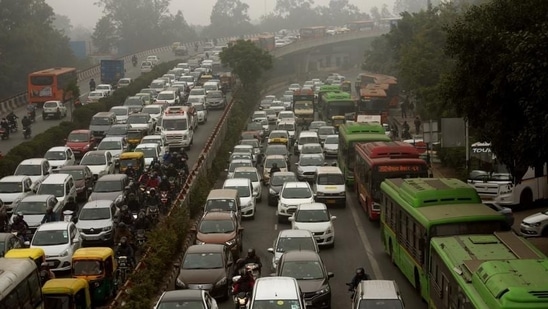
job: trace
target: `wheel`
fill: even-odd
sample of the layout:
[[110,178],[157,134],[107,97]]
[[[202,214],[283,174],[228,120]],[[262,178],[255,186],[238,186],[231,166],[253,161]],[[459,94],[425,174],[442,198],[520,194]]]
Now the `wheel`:
[[43,113],[42,116],[42,117],[44,121],[47,117],[45,113]]

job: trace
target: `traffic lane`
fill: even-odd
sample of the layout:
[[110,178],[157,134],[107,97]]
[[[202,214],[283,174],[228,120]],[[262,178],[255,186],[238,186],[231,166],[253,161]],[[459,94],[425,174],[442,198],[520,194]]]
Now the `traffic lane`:
[[[22,131],[21,120],[23,117],[27,115],[26,106],[23,106],[13,111],[19,117],[18,122],[18,131],[10,134],[9,140],[4,140],[0,141],[0,151],[4,154],[6,154],[14,147],[25,141]],[[63,121],[71,121],[71,113],[72,111],[71,106],[68,106],[68,112],[67,117],[60,119],[51,119],[44,120],[41,116],[41,109],[36,110],[36,121],[31,125],[32,136],[44,131],[51,127],[59,125]],[[137,78],[141,74],[139,66],[135,67],[132,66],[131,61],[125,63],[126,73],[126,77]],[[85,101],[89,92],[89,78],[78,82],[81,92],[80,100]],[[158,53],[161,60],[168,61],[176,59],[173,53],[170,52]],[[92,77],[96,80],[96,84],[99,84],[100,75]]]

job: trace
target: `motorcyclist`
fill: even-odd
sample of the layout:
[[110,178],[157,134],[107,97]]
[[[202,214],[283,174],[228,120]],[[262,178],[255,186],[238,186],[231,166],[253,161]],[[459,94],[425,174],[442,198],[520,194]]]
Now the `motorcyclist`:
[[158,188],[159,185],[161,181],[161,179],[158,174],[159,173],[155,171],[149,179],[146,186],[150,188]]
[[91,80],[89,82],[90,91],[95,91],[96,85],[96,84],[93,78],[91,78]]
[[63,211],[69,210],[73,212],[73,216],[76,216],[78,210],[78,206],[73,196],[69,196],[67,204],[66,202],[63,208]]
[[183,157],[180,162],[181,168],[180,167],[181,171],[185,174],[183,175],[189,175],[189,169],[187,161],[188,160]]
[[129,264],[129,265],[132,269],[136,264],[134,253],[133,249],[129,242],[129,239],[126,237],[121,237],[120,240],[119,244],[116,250],[116,257],[126,256],[128,260]]
[[13,232],[17,232],[18,236],[19,236],[26,240],[26,234],[29,229],[29,227],[27,223],[24,219],[24,217],[23,213],[19,212],[13,217],[13,222],[11,226],[11,231]]
[[137,64],[138,60],[136,55],[133,55],[132,58],[132,62],[134,66]]
[[131,163],[129,163],[126,168],[125,173],[129,178],[135,179],[136,177],[136,172]]
[[255,280],[251,272],[244,270],[244,269],[240,271],[240,278],[234,283],[233,288],[233,294],[236,295],[241,292],[244,292],[249,294],[253,291],[254,283],[255,285]]
[[129,228],[128,227],[124,222],[119,222],[121,223],[118,223],[115,235],[115,243],[119,243],[124,236],[128,241],[129,242],[131,242],[132,238],[132,234]]
[[33,104],[27,104],[26,109],[28,114],[31,121],[34,121],[36,113],[36,106]]
[[22,127],[25,128],[30,126],[32,122],[27,116],[24,116],[22,120],[21,119]]
[[54,222],[59,221],[59,219],[57,215],[53,212],[53,207],[49,206],[46,208],[46,212],[41,222],[41,224],[47,223],[50,222]]
[[149,230],[151,226],[151,222],[147,216],[144,210],[140,210],[142,211],[139,211],[137,218],[134,223],[135,230]]
[[348,291],[354,291],[357,287],[361,281],[365,280],[369,280],[371,279],[369,275],[366,273],[364,268],[362,267],[360,267],[356,269],[356,272],[350,283],[346,283],[349,287]]
[[12,110],[6,117],[6,118],[8,121],[8,123],[16,127],[17,127],[17,122],[15,121],[19,118],[18,117]]
[[175,152],[168,152],[170,151],[166,152],[163,156],[163,160],[164,164],[169,164],[171,161],[175,156],[174,157]]
[[156,193],[156,191],[153,187],[151,190],[150,188],[149,194],[146,201],[146,205],[148,206],[152,206],[159,205],[160,201],[159,197]]
[[130,193],[128,196],[127,206],[131,212],[135,212],[140,210],[141,206],[135,194],[134,193]]
[[139,178],[138,182],[139,182],[140,185],[147,186],[149,179],[150,181],[150,177],[149,173],[143,173]]
[[167,176],[163,175],[165,176],[162,176],[160,183],[158,187],[160,191],[170,191],[171,189],[171,185],[169,181]]
[[41,284],[42,286],[48,281],[52,279],[55,279],[55,274],[50,270],[49,263],[47,262],[42,262],[41,265],[40,270],[40,274]]
[[0,126],[4,131],[6,136],[9,137],[10,130],[10,126],[9,123],[5,117],[0,121]]
[[151,170],[159,173],[160,171],[161,173],[161,165],[159,159],[156,157],[154,157],[150,164],[150,168]]
[[251,248],[250,248],[245,258],[241,259],[240,258],[237,262],[236,272],[237,271],[243,268],[246,264],[250,263],[254,263],[258,265],[259,269],[259,274],[261,273],[262,265],[260,258],[256,255],[256,253],[255,249]]
[[176,178],[178,177],[178,172],[173,163],[170,163],[167,167],[165,173],[165,177],[166,175],[168,179],[173,177]]
[[275,172],[279,172],[281,171],[277,164],[278,163],[273,163],[269,173],[270,179],[272,179],[273,175]]
[[122,205],[120,209],[119,220],[119,222],[122,222],[129,226],[132,226],[134,219],[129,209],[128,205]]
[[180,153],[180,154],[185,160],[189,160],[189,157],[185,149],[183,148],[181,148]]

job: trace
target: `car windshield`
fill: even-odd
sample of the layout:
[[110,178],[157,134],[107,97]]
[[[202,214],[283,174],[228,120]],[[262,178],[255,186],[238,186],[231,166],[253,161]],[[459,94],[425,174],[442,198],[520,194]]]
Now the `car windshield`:
[[156,148],[146,147],[138,147],[140,148],[136,148],[135,151],[138,151],[143,153],[146,159],[147,158],[153,158],[157,157],[157,155]]
[[230,162],[231,161],[238,159],[252,160],[252,155],[248,153],[233,153],[230,158]]
[[110,219],[111,217],[111,212],[110,208],[105,207],[99,208],[86,208],[84,207],[80,212],[79,216],[79,220],[103,220]]
[[203,89],[194,89],[190,91],[189,95],[192,96],[203,96],[205,94],[205,90]]
[[295,215],[295,221],[300,222],[326,222],[330,221],[330,217],[328,211],[324,209],[320,209],[316,210],[299,210]]
[[341,174],[320,174],[317,179],[317,184],[320,185],[344,185],[345,181],[343,175]]
[[90,140],[90,136],[86,133],[70,133],[67,139],[68,142],[87,142]]
[[211,199],[207,201],[205,208],[206,211],[216,210],[227,211],[235,211],[235,205],[234,200],[228,199]]
[[48,151],[44,156],[45,159],[50,160],[65,160],[67,159],[66,152],[64,151]]
[[128,117],[128,121],[126,121],[130,124],[148,124],[149,119],[150,119],[148,114],[146,115],[132,115]]
[[338,136],[333,136],[331,137],[327,137],[325,140],[324,144],[334,144],[338,145],[339,141],[339,140]]
[[297,181],[297,179],[295,175],[279,175],[279,173],[274,173],[274,174],[271,180],[270,181],[271,185],[276,186],[280,186],[284,183],[286,182]]
[[106,117],[93,117],[90,123],[90,125],[110,125],[110,118]]
[[247,129],[245,130],[252,131],[258,131],[263,130],[263,128],[261,124],[254,122],[255,123],[250,123],[247,125]]
[[131,98],[131,96],[129,99],[128,97],[124,103],[124,106],[142,106],[143,104],[143,102],[141,98],[139,97],[135,97]]
[[124,189],[122,185],[122,182],[118,180],[114,181],[104,181],[100,180],[98,181],[97,181],[94,188],[93,187],[93,192],[114,192],[123,191]]
[[25,164],[23,165],[19,165],[16,170],[14,174],[15,175],[35,176],[37,176],[42,175],[42,170],[41,165],[37,164],[35,165],[31,165]]
[[110,87],[106,85],[99,85],[95,88],[98,90],[104,90],[109,91],[110,89]]
[[193,104],[193,108],[194,107],[196,111],[204,111],[205,109],[203,104],[199,103],[200,104]]
[[282,192],[282,197],[288,199],[301,199],[308,198],[312,197],[312,192],[307,188],[285,188]]
[[54,196],[59,198],[64,196],[64,185],[62,184],[47,184],[42,183],[39,187],[37,193],[37,194],[54,195]]
[[184,269],[216,269],[223,268],[222,255],[219,253],[190,253],[185,255],[182,267]]
[[245,178],[250,179],[251,182],[258,182],[259,180],[256,172],[242,171],[235,171],[234,174],[233,178]]
[[142,110],[143,113],[152,114],[160,114],[161,112],[161,107],[159,106],[149,106],[151,105],[144,107]]
[[330,135],[335,133],[334,128],[332,127],[320,127],[318,130],[318,134],[321,135]]
[[113,136],[114,135],[126,135],[128,130],[128,127],[126,126],[113,126],[107,131],[107,135]]
[[159,100],[175,100],[175,94],[173,93],[160,93],[157,98]]
[[300,156],[299,165],[302,166],[319,166],[323,165],[325,161],[324,160],[322,156],[315,155],[305,156],[307,155],[302,155]]
[[233,189],[237,190],[240,197],[249,197],[251,196],[251,192],[249,187],[245,186],[225,186],[224,189]]
[[326,123],[322,121],[323,122],[312,122],[309,127],[310,130],[315,129],[319,129],[321,127],[326,125]]
[[276,249],[276,252],[284,252],[294,250],[305,250],[316,251],[316,247],[314,243],[316,241],[311,237],[283,237],[279,238]]
[[283,138],[287,139],[288,137],[288,136],[287,132],[273,132],[270,134],[270,138]]
[[302,154],[309,154],[322,153],[323,151],[320,145],[307,145],[303,147],[301,151]]
[[295,125],[292,123],[281,123],[278,125],[278,129],[283,130],[291,131],[295,131]]
[[31,246],[49,246],[60,245],[65,244],[69,242],[69,236],[67,230],[39,230],[33,235]]
[[299,144],[302,145],[310,143],[317,143],[319,142],[317,137],[313,136],[306,136],[308,137],[303,137],[299,138]]
[[207,97],[210,98],[222,98],[222,93],[220,92],[211,92],[207,94]]
[[401,301],[398,299],[363,299],[358,302],[360,303],[359,304],[358,309],[368,309],[372,308],[387,309],[402,309],[404,308]]
[[84,179],[84,171],[80,169],[63,169],[59,171],[61,172],[59,173],[64,173],[72,175],[73,179],[77,181],[80,180]]
[[278,116],[279,119],[288,119],[288,118],[290,119],[295,117],[293,113],[291,112],[292,113],[284,112],[280,112]]
[[106,159],[104,155],[102,154],[89,154],[89,153],[83,157],[80,163],[80,165],[106,165]]
[[156,308],[159,309],[205,309],[202,300],[171,300],[169,301],[160,301],[160,302]]
[[267,168],[272,168],[273,164],[276,163],[278,168],[286,168],[286,163],[285,159],[281,158],[268,158],[265,162],[264,167]]
[[73,275],[75,276],[98,275],[100,275],[103,271],[103,266],[101,262],[93,260],[75,260],[77,261],[73,261],[72,270],[73,268]]
[[259,144],[257,140],[243,140],[239,143],[242,145],[249,145],[255,147],[253,148],[258,148],[259,146]]
[[229,168],[229,172],[235,172],[233,171],[237,168],[235,167],[252,167],[252,163],[251,162],[247,162],[244,161],[240,162],[231,162]]
[[[165,83],[163,82],[152,82],[150,85],[151,88],[156,88],[163,89],[165,85]],[[157,95],[160,96],[160,95],[161,94]]]
[[187,130],[187,123],[186,119],[163,119],[162,122],[162,127],[164,130],[171,131],[178,131]]
[[205,234],[222,233],[230,233],[234,231],[235,230],[235,226],[233,221],[231,220],[204,220],[200,223],[199,228],[200,232]]
[[127,108],[111,108],[113,109],[109,110],[118,116],[127,116],[129,111]]
[[103,97],[103,93],[101,92],[93,92],[89,94],[88,97],[93,98],[99,98]]
[[47,206],[47,202],[29,201],[22,201],[17,207],[16,213],[22,212],[25,215],[36,215],[45,214]]
[[316,261],[288,261],[283,263],[280,273],[281,276],[285,276],[292,277],[298,280],[315,280],[324,278],[324,274],[323,269],[320,263]]
[[102,141],[97,148],[97,150],[121,150],[121,142],[119,141]]

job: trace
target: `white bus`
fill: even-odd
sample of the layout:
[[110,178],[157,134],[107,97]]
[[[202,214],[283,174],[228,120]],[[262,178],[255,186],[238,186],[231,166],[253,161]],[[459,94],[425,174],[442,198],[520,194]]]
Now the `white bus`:
[[35,308],[43,308],[40,279],[36,263],[31,259],[19,258],[0,258],[0,308],[18,309]]
[[471,171],[469,174],[467,182],[476,189],[482,200],[495,202],[503,206],[521,206],[525,207],[529,206],[536,201],[548,198],[548,185],[547,168],[546,164],[541,168],[529,168],[523,176],[521,183],[517,184],[513,184],[513,177],[504,164],[497,161],[496,157],[491,150],[490,143],[475,143],[471,145],[470,154],[470,163]]

